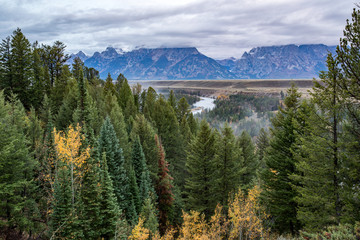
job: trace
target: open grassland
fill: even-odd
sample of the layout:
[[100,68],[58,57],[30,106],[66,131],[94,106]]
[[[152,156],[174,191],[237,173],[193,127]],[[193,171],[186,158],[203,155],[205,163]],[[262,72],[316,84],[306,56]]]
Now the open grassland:
[[156,89],[182,89],[196,92],[200,92],[201,95],[209,95],[216,96],[222,94],[232,94],[240,92],[245,93],[263,95],[274,95],[278,94],[282,91],[285,93],[287,89],[291,86],[291,83],[295,83],[299,90],[305,98],[308,94],[308,90],[312,88],[313,84],[313,80],[285,80],[267,79],[265,80],[158,80],[136,81],[132,81],[129,83],[133,84],[138,82],[145,87],[151,86]]

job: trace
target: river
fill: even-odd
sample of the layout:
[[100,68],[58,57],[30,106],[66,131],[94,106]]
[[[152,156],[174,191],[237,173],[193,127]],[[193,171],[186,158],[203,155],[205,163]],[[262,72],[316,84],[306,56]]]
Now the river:
[[202,111],[206,109],[211,110],[214,108],[215,108],[215,102],[214,104],[215,99],[207,97],[200,97],[201,100],[193,104],[192,108],[191,110],[193,114],[201,113]]

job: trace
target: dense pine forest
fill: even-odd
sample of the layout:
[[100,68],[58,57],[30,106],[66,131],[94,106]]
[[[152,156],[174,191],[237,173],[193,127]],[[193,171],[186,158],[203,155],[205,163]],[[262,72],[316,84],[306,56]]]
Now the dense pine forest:
[[[88,68],[77,58],[71,66],[66,64],[65,46],[60,40],[51,45],[30,42],[18,28],[0,44],[0,239],[360,239],[360,95],[360,10],[354,9],[351,20],[347,23],[335,55],[328,54],[327,62],[328,72],[320,72],[321,83],[314,82],[310,100],[302,98],[295,85],[289,89],[281,103],[271,98],[233,96],[210,113],[209,118],[233,123],[249,115],[248,106],[253,106],[259,113],[279,109],[271,118],[271,129],[261,129],[254,139],[246,130],[237,137],[228,123],[218,129],[211,127],[204,117],[201,121],[192,115],[188,101],[183,97],[178,99],[173,92],[166,98],[152,88],[144,89],[138,84],[131,87],[122,73],[114,80],[110,74],[104,82],[96,69]],[[244,102],[241,107],[233,103]]]

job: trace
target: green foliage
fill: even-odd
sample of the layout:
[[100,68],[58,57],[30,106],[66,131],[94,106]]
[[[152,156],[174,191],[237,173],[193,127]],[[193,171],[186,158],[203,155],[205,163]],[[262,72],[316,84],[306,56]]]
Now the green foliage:
[[326,228],[327,229],[319,233],[310,233],[303,231],[300,232],[300,236],[304,239],[311,240],[325,239],[336,240],[353,240],[358,239],[359,235],[356,235],[358,234],[354,232],[354,227],[348,224],[344,224],[344,225],[341,224],[337,226],[330,226]]
[[351,19],[347,20],[345,28],[343,32],[344,36],[341,39],[336,51],[337,55],[336,60],[338,61],[343,76],[336,81],[340,90],[338,94],[346,111],[347,117],[347,121],[344,125],[346,136],[346,150],[348,153],[347,161],[344,167],[348,168],[347,177],[344,187],[347,193],[346,200],[346,208],[348,219],[347,221],[353,222],[356,220],[360,219],[360,213],[354,209],[360,209],[360,202],[358,197],[359,191],[354,191],[355,188],[359,189],[359,182],[360,178],[358,174],[360,170],[360,147],[359,143],[360,135],[360,111],[357,103],[360,99],[360,71],[357,59],[360,57],[359,48],[360,50],[359,41],[360,31],[359,27],[360,19],[360,10],[358,8],[353,10]]
[[184,146],[181,134],[180,133],[178,121],[175,112],[171,106],[167,103],[163,97],[160,97],[155,103],[152,119],[154,121],[163,145],[166,150],[166,158],[170,165],[170,171],[174,173],[173,175],[175,184],[180,186],[184,186],[185,181],[183,177],[186,173],[185,166],[185,162],[186,156],[184,150]]
[[147,166],[150,172],[150,176],[154,184],[157,180],[158,168],[158,153],[156,143],[154,139],[155,137],[155,131],[151,124],[145,119],[144,115],[137,115],[136,117],[133,126],[131,135],[132,135],[133,140],[137,134],[138,135],[140,140],[141,145],[145,156]]
[[51,216],[51,234],[53,238],[58,239],[68,238],[71,236],[72,224],[75,217],[74,214],[74,209],[72,208],[70,170],[67,166],[63,165],[58,166],[57,174],[55,179],[54,188],[54,195],[53,208]]
[[213,196],[216,194],[215,187],[216,183],[214,174],[217,169],[215,158],[216,149],[215,146],[215,137],[210,128],[208,123],[203,120],[200,125],[200,129],[198,135],[190,142],[189,151],[187,155],[186,165],[189,176],[186,180],[185,188],[187,197],[186,200],[187,208],[190,209],[205,213],[208,218],[213,211],[217,203]]
[[254,179],[256,176],[256,170],[258,169],[259,165],[258,158],[255,153],[255,147],[249,134],[245,131],[244,131],[238,139],[236,145],[239,149],[241,151],[240,154],[241,158],[240,167],[241,170],[240,179],[241,188],[247,192],[252,186]]
[[105,153],[108,164],[109,172],[113,185],[114,189],[114,193],[117,199],[117,203],[120,209],[125,212],[128,220],[131,221],[131,219],[136,218],[133,211],[134,208],[133,203],[131,200],[131,196],[129,192],[130,186],[128,175],[126,168],[122,150],[119,145],[117,137],[114,129],[109,118],[106,118],[101,128],[100,135],[98,141],[98,147],[100,155],[101,154]]
[[147,168],[145,157],[141,146],[139,137],[137,135],[133,141],[132,152],[132,163],[134,170],[136,178],[137,185],[139,189],[140,199],[140,204],[142,205],[145,200],[149,197],[149,192],[152,191],[152,187],[149,172]]
[[105,82],[104,89],[103,88],[104,94],[105,96],[109,94],[112,95],[116,94],[115,93],[115,87],[113,83],[113,78],[112,80],[111,76],[109,72]]
[[273,126],[271,129],[272,136],[266,157],[266,168],[262,174],[263,188],[262,197],[263,201],[268,207],[268,211],[275,220],[274,227],[279,232],[290,232],[293,234],[301,227],[297,219],[297,205],[295,199],[297,193],[293,186],[294,182],[290,180],[290,175],[295,172],[295,168],[296,160],[294,156],[294,151],[296,151],[297,141],[297,133],[301,133],[302,129],[295,123],[300,112],[300,94],[294,85],[287,91],[287,96],[284,101],[285,105],[272,120]]
[[296,198],[298,205],[297,215],[299,220],[303,223],[306,230],[316,230],[332,224],[339,224],[342,211],[341,208],[342,203],[340,182],[344,182],[340,169],[343,169],[344,160],[341,156],[342,147],[341,140],[340,128],[343,112],[342,106],[338,99],[339,88],[336,82],[339,78],[339,70],[336,62],[330,53],[327,60],[329,72],[323,72],[320,76],[324,84],[315,83],[312,94],[312,101],[316,104],[317,108],[311,110],[311,114],[304,117],[305,121],[307,122],[304,136],[299,139],[300,150],[296,154],[297,161],[296,166],[297,172],[291,178],[300,183],[296,188],[299,194]]
[[100,210],[102,199],[101,193],[101,188],[99,187],[101,170],[100,169],[100,163],[97,156],[95,154],[95,158],[91,157],[86,160],[84,166],[85,171],[82,182],[82,187],[80,195],[80,203],[79,203],[81,211],[80,216],[81,224],[81,228],[86,239],[99,239],[102,230],[101,222],[102,224],[102,218]]
[[10,103],[5,103],[4,94],[1,90],[0,95],[0,174],[0,219],[0,229],[8,228],[9,232],[14,229],[21,234],[24,231],[35,231],[36,223],[31,220],[38,216],[34,198],[35,189],[34,180],[34,171],[36,163],[30,154],[28,146],[29,142],[25,134],[27,119],[22,104],[18,101],[14,101]]
[[216,136],[217,140],[216,153],[215,159],[216,173],[215,182],[216,180],[215,190],[216,200],[226,208],[228,199],[230,193],[234,192],[239,186],[240,182],[239,176],[241,176],[241,172],[240,163],[242,159],[240,149],[236,147],[236,141],[231,128],[226,124],[225,125],[221,132],[221,137],[220,135]]
[[100,211],[101,221],[100,236],[105,239],[112,239],[115,235],[118,220],[120,216],[118,207],[116,203],[117,202],[111,178],[108,172],[108,168],[106,158],[106,153],[103,153],[102,156],[100,178],[101,194]]
[[140,212],[140,216],[143,220],[144,218],[144,227],[150,230],[151,234],[154,235],[158,232],[159,222],[158,224],[157,213],[155,206],[151,197],[149,197],[144,200],[141,213]]

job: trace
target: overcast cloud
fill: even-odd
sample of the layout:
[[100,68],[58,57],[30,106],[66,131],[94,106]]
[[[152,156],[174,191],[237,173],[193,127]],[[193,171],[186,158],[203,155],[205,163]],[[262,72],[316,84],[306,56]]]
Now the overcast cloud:
[[246,51],[253,47],[289,44],[314,44],[321,43],[329,45],[337,45],[341,36],[347,19],[351,18],[351,13],[356,1],[348,0],[169,0],[98,0],[0,0],[0,38],[3,39],[11,34],[19,26],[31,42],[37,40],[41,43],[51,44],[58,39],[67,45],[67,52],[77,52],[81,49],[90,56],[96,51],[102,51],[108,46],[130,50],[138,46],[151,48],[160,47],[197,47],[199,51],[213,58],[220,59],[233,56],[239,58]]

